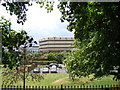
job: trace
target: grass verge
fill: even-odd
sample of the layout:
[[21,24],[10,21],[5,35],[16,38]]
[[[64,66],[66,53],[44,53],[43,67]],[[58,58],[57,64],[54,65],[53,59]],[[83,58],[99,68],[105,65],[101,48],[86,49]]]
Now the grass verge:
[[[58,86],[62,84],[65,85],[71,85],[69,86],[73,85],[71,86],[78,85],[107,85],[120,84],[120,82],[118,81],[113,81],[112,78],[114,76],[111,75],[103,77],[100,79],[94,79],[92,82],[88,77],[76,78],[74,81],[74,82],[70,79],[69,78],[68,74],[62,74],[64,73],[55,74],[57,73],[53,74],[55,73],[51,74],[52,73],[48,74],[44,74],[44,79],[39,82],[34,82],[36,81],[32,82],[34,81],[26,81],[26,85],[30,86],[34,86],[32,85],[37,86]],[[13,84],[16,85],[22,85],[22,81],[17,82],[19,83]]]

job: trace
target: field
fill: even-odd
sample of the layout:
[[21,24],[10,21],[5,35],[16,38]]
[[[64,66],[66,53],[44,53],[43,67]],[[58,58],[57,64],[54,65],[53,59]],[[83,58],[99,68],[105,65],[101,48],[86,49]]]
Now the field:
[[[91,82],[90,78],[86,77],[79,78],[75,78],[75,80],[73,81],[70,79],[68,74],[66,73],[51,73],[47,74],[43,74],[44,78],[44,80],[43,78],[40,82],[34,81],[27,81],[26,79],[26,85],[30,86],[34,86],[32,85],[37,86],[52,86],[53,85],[58,86],[62,84],[63,85],[71,85],[69,86],[74,85],[84,85],[82,84],[87,85],[107,85],[120,84],[120,81],[114,81],[112,80],[113,76],[111,75],[102,77],[101,79],[95,79],[92,81]],[[12,84],[15,85],[23,85],[23,81],[21,80],[17,81],[19,82]],[[1,73],[1,68],[0,71]],[[0,82],[1,84],[1,79]],[[2,70],[4,70],[3,68]],[[92,78],[92,75],[91,76]]]
[[[100,78],[102,79],[96,79],[92,81],[88,78],[87,77],[83,77],[79,79],[80,78],[76,78],[74,82],[70,79],[69,78],[68,74],[64,74],[60,73],[62,74],[46,74],[44,75],[44,79],[39,82],[27,81],[26,80],[26,85],[30,86],[28,85],[43,86],[50,86],[54,85],[52,86],[56,85],[57,86],[62,84],[65,85],[84,85],[82,84],[87,85],[108,85],[119,84],[120,82],[116,81],[113,81],[112,78],[114,76],[110,76],[112,75],[105,77]],[[13,84],[16,85],[22,85],[22,81],[17,82],[19,83]]]

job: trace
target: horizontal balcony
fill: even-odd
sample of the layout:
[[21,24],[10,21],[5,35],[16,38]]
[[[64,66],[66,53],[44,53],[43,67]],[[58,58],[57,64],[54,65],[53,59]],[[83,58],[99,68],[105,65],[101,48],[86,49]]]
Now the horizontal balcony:
[[67,44],[71,44],[75,42],[73,41],[49,41],[47,42],[43,42],[39,44],[42,45],[55,45],[55,44],[59,45],[63,44],[63,45]]
[[45,46],[40,46],[40,50],[42,48],[69,48],[74,46],[70,45],[43,45]]

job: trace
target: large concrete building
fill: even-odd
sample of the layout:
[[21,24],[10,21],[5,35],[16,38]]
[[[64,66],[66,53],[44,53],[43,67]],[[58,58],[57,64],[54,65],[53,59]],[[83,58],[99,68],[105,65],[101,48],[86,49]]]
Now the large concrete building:
[[73,45],[74,39],[73,37],[47,37],[49,38],[44,38],[39,41],[40,45],[40,52],[56,52],[67,51],[71,51],[73,48],[72,43]]

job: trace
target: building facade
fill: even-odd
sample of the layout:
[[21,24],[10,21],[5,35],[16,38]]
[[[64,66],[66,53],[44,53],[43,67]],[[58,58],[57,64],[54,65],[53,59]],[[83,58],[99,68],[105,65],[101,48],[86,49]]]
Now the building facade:
[[34,46],[26,48],[27,53],[38,53],[39,51],[39,46]]
[[56,52],[67,51],[71,51],[73,48],[72,43],[73,45],[74,39],[73,37],[47,37],[49,38],[44,38],[39,41],[40,47],[40,52],[46,53],[47,52]]

